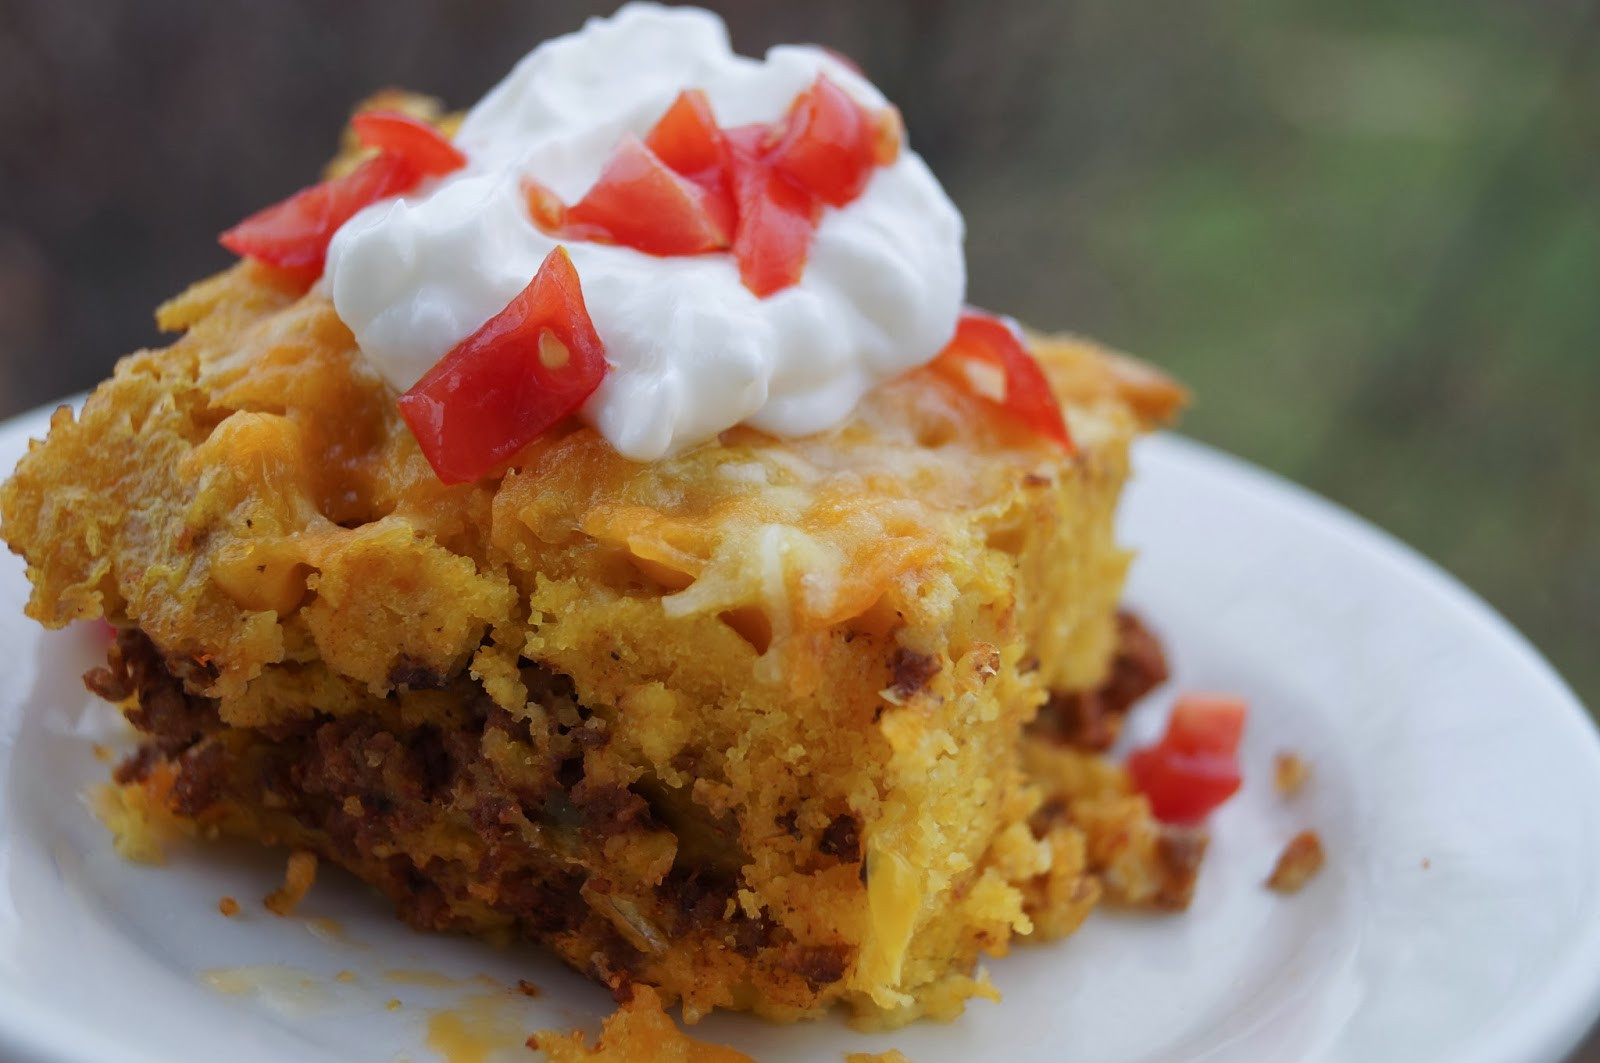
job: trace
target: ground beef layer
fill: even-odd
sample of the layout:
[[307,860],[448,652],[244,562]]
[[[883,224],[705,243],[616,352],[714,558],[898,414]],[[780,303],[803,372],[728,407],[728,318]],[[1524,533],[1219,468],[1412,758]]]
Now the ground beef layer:
[[[718,820],[648,777],[623,786],[586,770],[586,758],[610,742],[604,720],[578,701],[569,678],[525,660],[522,677],[541,711],[519,719],[502,710],[470,678],[439,685],[429,675],[411,675],[433,710],[419,723],[396,696],[372,709],[335,716],[317,711],[290,728],[231,727],[223,722],[215,700],[189,693],[148,638],[136,630],[120,632],[106,665],[85,677],[90,690],[123,706],[142,743],[115,771],[115,781],[138,802],[196,828],[309,851],[373,884],[393,902],[400,917],[417,929],[515,937],[546,944],[567,963],[625,997],[632,983],[655,984],[684,997],[683,964],[662,964],[661,956],[692,957],[688,968],[720,969],[771,998],[813,1010],[820,1000],[848,998],[836,988],[857,956],[849,940],[799,940],[791,930],[740,903],[745,863],[736,816]],[[1100,898],[1177,908],[1187,905],[1204,840],[1151,830],[1140,799],[1130,795],[1117,767],[1102,758],[1105,728],[1167,674],[1158,643],[1134,617],[1123,614],[1115,668],[1098,691],[1053,697],[1023,740],[1043,791],[1029,829],[1072,857],[1072,874],[1037,874],[1021,884],[1041,935],[1070,932]],[[867,881],[861,822],[847,813],[811,828],[791,813],[772,825],[805,850],[802,872]],[[895,681],[907,695],[926,681],[916,661],[895,661]],[[623,887],[642,876],[656,880],[648,891]]]

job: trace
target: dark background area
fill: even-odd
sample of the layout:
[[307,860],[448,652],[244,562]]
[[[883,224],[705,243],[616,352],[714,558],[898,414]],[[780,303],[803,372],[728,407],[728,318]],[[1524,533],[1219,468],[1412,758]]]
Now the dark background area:
[[[1048,328],[1072,328],[1143,355],[1186,380],[1198,397],[1183,429],[1327,494],[1421,549],[1483,594],[1548,653],[1590,706],[1600,705],[1600,4],[1570,0],[1231,0],[1202,4],[1082,0],[729,2],[720,7],[741,50],[758,53],[774,41],[821,41],[855,57],[906,114],[914,146],[927,156],[968,218],[972,300]],[[0,0],[0,416],[94,384],[121,353],[154,342],[153,305],[229,261],[213,234],[314,178],[354,101],[396,83],[468,106],[532,44],[614,5],[573,2],[239,2]]]

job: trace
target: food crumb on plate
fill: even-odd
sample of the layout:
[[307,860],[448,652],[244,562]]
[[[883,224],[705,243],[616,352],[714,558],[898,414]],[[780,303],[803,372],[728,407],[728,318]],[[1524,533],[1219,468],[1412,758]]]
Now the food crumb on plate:
[[238,914],[240,910],[240,906],[237,900],[231,896],[223,896],[218,903],[218,909],[221,914],[226,917],[233,917]]
[[1297,892],[1321,869],[1325,861],[1325,853],[1318,833],[1313,830],[1304,830],[1291,839],[1282,851],[1274,868],[1266,883],[1268,887],[1278,892],[1287,894]]
[[282,886],[268,894],[263,903],[274,914],[285,917],[290,915],[310,890],[315,881],[317,866],[317,856],[308,850],[297,850],[290,854],[286,865],[284,882]]
[[1279,794],[1287,798],[1296,796],[1304,787],[1311,777],[1311,765],[1298,754],[1292,751],[1285,751],[1277,754],[1274,759],[1274,783]]

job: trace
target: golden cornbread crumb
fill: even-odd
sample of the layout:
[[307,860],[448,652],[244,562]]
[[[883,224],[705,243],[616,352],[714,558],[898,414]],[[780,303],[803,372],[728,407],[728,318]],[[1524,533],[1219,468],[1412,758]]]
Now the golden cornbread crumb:
[[1309,781],[1311,776],[1311,765],[1295,752],[1280,752],[1274,756],[1274,782],[1277,792],[1286,798],[1291,798],[1297,795]]
[[1296,835],[1285,846],[1266,882],[1267,886],[1277,892],[1288,894],[1297,892],[1307,884],[1325,864],[1325,854],[1319,834],[1313,830],[1305,830]]
[[95,786],[88,791],[91,810],[112,835],[115,850],[121,857],[135,863],[157,865],[164,864],[167,844],[194,827],[168,811],[162,793],[170,787],[171,770],[152,772],[139,787],[118,786],[109,783]]
[[733,1049],[692,1038],[682,1032],[664,1010],[659,995],[646,985],[634,988],[632,997],[604,1020],[598,1041],[591,1047],[582,1031],[563,1032],[552,1030],[541,1031],[528,1038],[527,1047],[543,1052],[550,1063],[636,1063],[647,1059],[656,1063],[755,1063],[750,1057]]
[[240,906],[237,900],[231,896],[224,896],[219,900],[218,909],[221,914],[226,917],[232,917],[238,914],[240,910]]
[[283,885],[269,894],[264,900],[264,906],[278,916],[289,916],[308,893],[315,880],[317,864],[317,855],[309,850],[296,850],[288,857]]

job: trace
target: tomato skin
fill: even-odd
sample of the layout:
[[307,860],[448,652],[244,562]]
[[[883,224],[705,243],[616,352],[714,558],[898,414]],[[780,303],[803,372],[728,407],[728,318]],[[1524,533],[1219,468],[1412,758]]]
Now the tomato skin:
[[603,347],[585,307],[578,276],[564,246],[558,246],[548,255],[529,284],[507,307],[459,344],[398,400],[399,409],[439,479],[448,485],[478,480],[581,406],[600,383],[607,370]]
[[234,254],[255,259],[285,272],[286,279],[308,286],[323,270],[328,247],[336,230],[365,206],[414,188],[424,177],[442,175],[464,166],[467,158],[429,124],[397,112],[369,111],[352,117],[352,125],[362,145],[380,149],[378,154],[360,163],[347,174],[306,188],[285,200],[256,212],[220,235],[219,242]]
[[1184,753],[1159,744],[1134,751],[1128,756],[1126,766],[1137,790],[1148,798],[1154,817],[1164,822],[1185,824],[1198,822],[1239,790],[1242,780],[1236,759],[1230,754]]
[[1148,798],[1154,817],[1165,822],[1190,823],[1199,821],[1238,791],[1242,782],[1237,755],[1247,714],[1246,702],[1236,697],[1210,694],[1187,694],[1177,699],[1161,741],[1131,752],[1125,765],[1136,789]]
[[705,93],[698,89],[690,89],[682,92],[646,136],[645,144],[660,160],[677,173],[691,178],[717,171],[723,163],[723,140]]
[[579,202],[567,207],[550,189],[530,180],[524,185],[531,217],[543,231],[565,238],[618,244],[663,257],[733,250],[743,284],[760,299],[799,283],[823,204],[844,206],[860,195],[876,166],[892,164],[900,149],[902,133],[897,111],[869,112],[824,75],[819,75],[779,122],[754,124],[725,130],[718,126],[704,91],[683,90],[641,141],[629,135],[619,144],[596,183]]
[[1232,754],[1239,746],[1247,713],[1247,706],[1243,699],[1231,695],[1190,693],[1177,698],[1170,716],[1164,742],[1180,752],[1199,754]]
[[281,202],[257,212],[221,234],[218,241],[229,250],[285,270],[314,270],[319,274],[324,266],[328,246],[337,229],[363,208],[378,200],[402,193],[416,184],[421,177],[408,161],[397,155],[382,153],[360,164],[347,174],[304,189]]
[[996,401],[995,396],[981,395],[997,405],[1021,424],[1071,453],[1075,449],[1058,403],[1042,370],[1027,349],[1014,326],[1002,318],[968,307],[958,320],[955,336],[933,361],[932,369],[969,391],[973,390],[966,363],[995,367],[1004,377],[1004,395]]
[[375,110],[358,113],[351,120],[351,125],[360,143],[364,146],[399,156],[405,160],[422,176],[441,176],[466,166],[467,157],[431,124],[396,111]]
[[744,286],[761,299],[800,282],[820,211],[818,201],[770,167],[763,156],[763,146],[769,131],[764,125],[738,127],[725,133],[728,146],[728,165],[738,220],[732,248]]
[[628,135],[621,141],[595,184],[581,200],[567,209],[563,233],[590,239],[603,239],[658,256],[691,255],[728,248],[734,227],[734,204],[729,196],[674,172],[638,138]]
[[777,137],[765,154],[770,167],[827,204],[844,207],[862,193],[877,164],[879,134],[873,116],[824,74],[796,99],[785,119],[773,130]]

